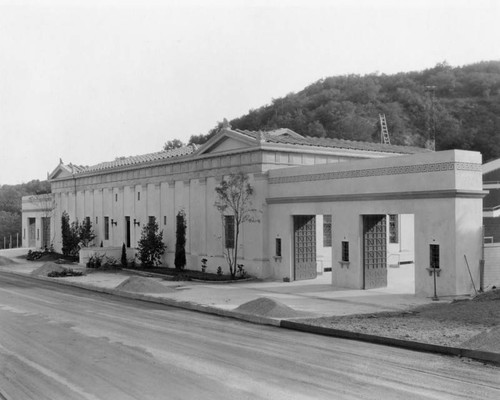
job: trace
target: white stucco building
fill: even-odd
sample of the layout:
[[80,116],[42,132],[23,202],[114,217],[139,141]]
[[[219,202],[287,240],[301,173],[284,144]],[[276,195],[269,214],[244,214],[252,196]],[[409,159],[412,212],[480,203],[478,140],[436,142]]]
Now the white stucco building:
[[[412,266],[409,276],[413,292],[424,295],[433,294],[432,280],[427,269],[433,261],[440,270],[438,284],[440,295],[469,293],[471,283],[463,264],[464,253],[475,270],[481,256],[482,197],[481,174],[481,157],[479,153],[462,151],[432,152],[419,148],[340,140],[304,137],[288,129],[265,132],[239,131],[227,125],[199,149],[192,146],[140,156],[117,158],[113,161],[86,167],[61,162],[49,176],[55,206],[50,220],[54,249],[61,251],[60,217],[65,210],[72,220],[89,218],[97,235],[96,245],[115,250],[124,243],[131,249],[136,246],[143,225],[153,216],[163,231],[167,249],[164,262],[173,267],[175,244],[175,216],[183,209],[187,217],[187,268],[199,269],[201,258],[208,258],[208,270],[215,271],[219,265],[228,270],[223,255],[222,226],[221,217],[214,206],[216,198],[215,189],[223,177],[239,171],[248,174],[255,191],[253,206],[260,211],[260,222],[244,224],[240,240],[240,261],[249,273],[262,278],[299,280],[313,278],[319,273],[330,273],[335,286],[364,289],[390,285],[389,267]],[[26,215],[23,210],[23,231],[36,229],[36,216],[27,214],[30,202],[26,199]]]

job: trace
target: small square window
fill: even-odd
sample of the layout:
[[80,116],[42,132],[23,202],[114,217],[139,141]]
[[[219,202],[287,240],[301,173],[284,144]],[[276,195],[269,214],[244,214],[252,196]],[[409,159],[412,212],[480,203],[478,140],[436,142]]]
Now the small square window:
[[389,215],[389,242],[392,243],[399,243],[398,215]]
[[332,245],[332,216],[330,215],[324,215],[323,218],[323,247],[331,247]]
[[276,238],[275,245],[275,256],[277,257],[281,257],[282,255],[282,243],[281,238]]
[[349,262],[349,242],[347,241],[342,241],[341,249],[342,261],[345,262]]
[[430,268],[440,268],[440,254],[439,245],[437,244],[430,244]]

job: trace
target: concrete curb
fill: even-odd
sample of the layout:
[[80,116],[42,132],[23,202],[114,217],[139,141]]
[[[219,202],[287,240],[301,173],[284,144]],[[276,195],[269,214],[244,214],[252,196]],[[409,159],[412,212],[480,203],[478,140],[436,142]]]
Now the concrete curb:
[[496,364],[500,365],[500,354],[496,353],[469,349],[445,346],[386,337],[367,334],[330,328],[316,326],[288,320],[281,320],[280,327],[288,329],[321,335],[349,339],[402,348],[423,352],[437,353],[461,357],[465,357],[477,360]]
[[105,288],[74,282],[70,282],[42,276],[33,276],[29,274],[13,271],[3,270],[4,272],[59,284],[131,299],[155,303],[225,317],[241,320],[257,324],[266,325],[326,336],[342,338],[408,349],[422,352],[437,353],[454,356],[470,358],[476,360],[500,365],[500,353],[496,353],[469,349],[445,346],[379,336],[324,327],[320,327],[285,319],[278,319],[243,313],[231,310],[226,310],[202,304],[165,298],[159,298],[148,295]]

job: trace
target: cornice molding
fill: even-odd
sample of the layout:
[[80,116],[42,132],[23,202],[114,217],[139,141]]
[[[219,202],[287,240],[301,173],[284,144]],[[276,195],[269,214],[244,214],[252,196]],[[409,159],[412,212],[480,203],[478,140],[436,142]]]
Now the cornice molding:
[[444,163],[425,164],[387,167],[356,170],[336,171],[322,173],[301,175],[277,177],[270,177],[269,184],[277,184],[316,181],[323,180],[346,179],[380,176],[425,173],[448,171],[456,170],[474,172],[481,172],[482,168],[481,164],[458,162],[442,162]]

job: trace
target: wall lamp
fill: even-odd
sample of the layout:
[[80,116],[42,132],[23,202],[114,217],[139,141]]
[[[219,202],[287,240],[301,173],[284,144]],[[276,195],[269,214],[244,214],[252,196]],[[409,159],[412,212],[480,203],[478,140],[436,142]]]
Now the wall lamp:
[[116,226],[117,225],[117,221],[114,221],[112,218],[111,220],[111,225],[115,225]]
[[140,222],[138,221],[135,220],[137,219],[134,219],[133,224],[139,226],[140,226]]

